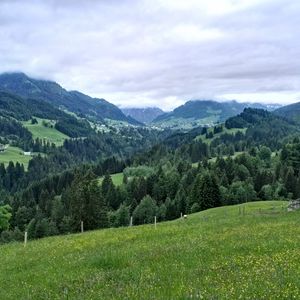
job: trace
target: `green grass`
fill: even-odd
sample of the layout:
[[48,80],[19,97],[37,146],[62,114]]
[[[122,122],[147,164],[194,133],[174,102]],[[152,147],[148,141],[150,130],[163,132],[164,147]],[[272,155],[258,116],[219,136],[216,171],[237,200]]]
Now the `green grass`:
[[[80,234],[49,238],[30,242],[25,247],[19,243],[0,246],[1,263],[0,270],[0,299],[219,299],[300,299],[300,212],[286,212],[286,202],[273,202],[255,202],[244,205],[218,208],[191,215],[185,220],[179,220],[157,224],[157,230],[151,225],[94,231]],[[245,205],[245,215],[240,209]]]
[[0,152],[0,163],[4,163],[5,166],[7,166],[10,161],[13,161],[14,163],[18,162],[24,165],[25,168],[27,168],[29,160],[33,157],[29,156],[27,156],[23,155],[24,151],[21,149],[17,147],[8,146],[3,152]]
[[[114,185],[118,186],[122,185],[123,181],[123,173],[121,172],[122,173],[111,174],[112,182],[113,180]],[[103,177],[102,177],[98,179],[99,183],[100,184],[101,184],[103,180]]]
[[[38,138],[41,139],[46,140],[57,145],[58,146],[62,145],[65,139],[69,138],[68,136],[62,133],[56,129],[54,128],[55,122],[50,120],[37,118],[38,124],[31,124],[31,120],[22,123],[32,134],[34,139]],[[50,125],[52,125],[52,129],[51,126],[47,127],[43,125],[43,121],[44,121]]]

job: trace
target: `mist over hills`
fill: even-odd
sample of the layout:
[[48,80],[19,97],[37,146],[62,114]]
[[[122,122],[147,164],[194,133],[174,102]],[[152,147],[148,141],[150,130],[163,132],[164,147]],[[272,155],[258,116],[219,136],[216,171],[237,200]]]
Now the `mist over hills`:
[[140,122],[147,124],[150,123],[159,116],[165,113],[164,112],[162,109],[161,109],[157,107],[146,107],[144,108],[123,108],[122,110],[124,114],[128,117],[129,116]]
[[68,91],[55,82],[51,81],[34,79],[29,77],[23,73],[4,73],[0,75],[0,91],[8,92],[26,98],[39,99],[47,102],[57,107],[65,109],[69,111],[88,118],[92,120],[103,122],[105,118],[109,119],[127,122],[136,125],[140,123],[131,118],[126,117],[118,107],[105,100],[106,99],[93,98],[77,91]]

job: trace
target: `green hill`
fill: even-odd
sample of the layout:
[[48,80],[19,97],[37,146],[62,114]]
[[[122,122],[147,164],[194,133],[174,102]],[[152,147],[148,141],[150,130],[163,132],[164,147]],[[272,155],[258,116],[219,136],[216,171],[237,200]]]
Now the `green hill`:
[[299,266],[300,244],[299,212],[286,213],[286,202],[272,201],[274,202],[255,202],[237,206],[224,207],[213,209],[189,216],[186,220],[179,220],[157,224],[156,230],[153,224],[128,228],[110,229],[58,237],[47,238],[30,242],[25,247],[20,242],[1,246],[0,251],[1,258],[0,277],[0,299],[298,299],[300,294],[300,270]]
[[27,167],[29,162],[32,157],[33,156],[27,155],[23,155],[24,151],[18,147],[8,146],[4,151],[0,152],[0,163],[4,163],[4,164],[6,167],[9,163],[11,161],[15,163],[18,162],[21,164],[23,164],[26,169]]
[[90,117],[98,121],[103,122],[104,118],[125,121],[139,126],[140,123],[133,119],[125,116],[119,108],[103,99],[93,98],[76,91],[68,91],[55,82],[30,78],[23,73],[4,73],[0,75],[0,91],[12,93],[22,97],[41,100],[59,108],[64,108],[81,116]]
[[256,103],[240,103],[235,101],[221,102],[214,101],[210,100],[196,100],[192,101],[189,101],[182,105],[178,107],[171,112],[160,115],[152,121],[153,125],[159,126],[165,128],[179,129],[180,128],[185,129],[189,129],[194,128],[198,126],[211,126],[217,123],[221,123],[225,121],[225,120],[242,112],[244,108],[248,107],[272,110],[274,106],[269,106]]
[[32,124],[31,120],[22,123],[32,134],[34,139],[38,138],[44,140],[48,141],[57,145],[58,146],[62,145],[65,139],[69,138],[68,136],[62,133],[55,128],[55,121],[53,121],[45,119],[36,118],[36,119],[38,123],[34,124]]
[[285,118],[293,121],[297,123],[298,125],[300,122],[300,102],[296,102],[298,103],[295,103],[281,107],[274,111],[274,113]]
[[42,100],[37,99],[33,99],[23,98],[17,95],[5,92],[1,92],[1,74],[0,77],[0,117],[8,118],[12,118],[21,121],[27,121],[34,117],[43,118],[56,121],[56,129],[61,132],[71,137],[81,137],[86,136],[93,132],[93,131],[89,123],[85,120],[80,120],[69,114],[61,110]]

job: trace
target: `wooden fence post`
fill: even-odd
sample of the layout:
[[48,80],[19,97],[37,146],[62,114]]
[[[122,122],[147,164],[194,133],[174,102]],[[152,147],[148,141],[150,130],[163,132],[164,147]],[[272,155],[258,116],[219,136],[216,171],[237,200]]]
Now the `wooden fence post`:
[[24,248],[26,246],[27,242],[27,231],[25,231],[24,238]]
[[155,230],[157,226],[157,219],[155,215],[154,220]]
[[131,227],[133,224],[133,217],[131,215],[130,220],[130,222],[129,226]]
[[84,232],[83,221],[81,221],[81,233],[83,233]]

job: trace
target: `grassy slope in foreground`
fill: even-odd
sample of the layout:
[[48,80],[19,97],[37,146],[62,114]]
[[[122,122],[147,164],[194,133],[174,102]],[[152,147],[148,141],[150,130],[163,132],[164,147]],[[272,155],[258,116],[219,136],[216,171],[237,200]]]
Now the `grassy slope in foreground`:
[[157,224],[157,229],[152,225],[103,230],[67,236],[50,238],[29,242],[27,247],[17,243],[0,246],[1,263],[0,272],[0,299],[188,299],[192,298],[219,299],[300,299],[300,225],[300,212],[286,212],[286,202],[254,202],[245,205],[245,216],[239,214],[239,207],[235,206],[213,209],[189,216],[187,220],[179,220]]
[[[37,118],[38,124],[31,124],[31,120],[22,123],[32,134],[34,139],[38,138],[41,139],[46,140],[57,145],[57,146],[61,146],[63,143],[65,139],[69,138],[68,136],[62,133],[56,129],[54,128],[55,122],[50,120]],[[43,125],[43,120],[47,123],[52,125],[54,127],[47,127]]]

